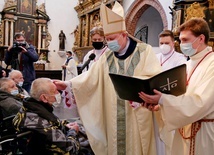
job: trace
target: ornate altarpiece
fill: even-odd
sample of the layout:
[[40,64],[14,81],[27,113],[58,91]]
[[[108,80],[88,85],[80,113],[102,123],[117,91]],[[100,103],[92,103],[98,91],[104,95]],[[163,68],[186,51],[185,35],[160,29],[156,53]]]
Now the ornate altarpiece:
[[[74,34],[75,38],[74,46],[72,50],[76,53],[80,63],[81,62],[82,62],[84,56],[87,52],[93,48],[91,44],[90,36],[89,33],[92,28],[100,24],[100,13],[99,13],[101,2],[105,3],[108,7],[112,8],[112,7],[114,4],[115,0],[102,0],[104,1],[98,0],[79,0],[79,4],[75,7],[76,12],[77,10],[79,21],[79,25],[77,25],[75,30],[72,33]],[[122,5],[122,0],[117,1],[120,2]]]
[[[177,28],[184,22],[188,20],[193,17],[197,17],[202,18],[206,20],[209,26],[211,32],[210,33],[210,38],[209,45],[213,47],[214,50],[214,0],[174,0],[174,7],[170,10],[172,10],[172,29],[176,36],[178,41],[178,39]],[[177,42],[176,46],[178,51],[180,51],[179,48],[179,42]]]
[[48,15],[46,14],[45,5],[44,3],[39,6],[37,4],[37,0],[6,0],[5,3],[3,10],[0,12],[1,14],[0,31],[0,55],[1,61],[3,60],[6,49],[13,44],[14,36],[15,33],[20,32],[24,34],[27,42],[31,43],[34,47],[35,46],[37,51],[40,56],[40,59],[42,59],[48,62],[48,54],[49,50],[48,49],[49,43],[51,40],[51,36],[49,32],[48,33],[48,28],[47,24],[50,19]]

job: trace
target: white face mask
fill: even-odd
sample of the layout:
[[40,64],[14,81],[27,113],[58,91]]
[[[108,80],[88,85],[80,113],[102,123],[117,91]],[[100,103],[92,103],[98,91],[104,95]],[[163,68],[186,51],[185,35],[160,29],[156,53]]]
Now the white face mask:
[[56,101],[51,104],[55,107],[58,107],[60,105],[61,101],[61,97],[60,93],[56,94],[55,97]]
[[196,54],[197,50],[197,49],[199,46],[195,49],[192,47],[192,44],[199,38],[197,38],[191,43],[186,43],[180,44],[180,48],[182,52],[185,56],[192,56]]
[[22,87],[23,86],[23,82],[19,82],[18,85],[18,86]]
[[19,94],[19,91],[17,90],[12,90],[10,93],[15,96]]
[[168,54],[171,50],[171,47],[170,46],[166,44],[162,44],[161,46],[160,44],[160,49],[162,54],[164,55]]

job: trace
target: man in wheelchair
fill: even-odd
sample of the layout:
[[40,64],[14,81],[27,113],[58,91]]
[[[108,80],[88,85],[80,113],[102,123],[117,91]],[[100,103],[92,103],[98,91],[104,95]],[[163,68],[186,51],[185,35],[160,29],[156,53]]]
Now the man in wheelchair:
[[53,106],[56,106],[61,103],[61,95],[57,90],[51,79],[45,78],[38,78],[32,83],[31,92],[31,97],[23,99],[23,106],[20,111],[13,120],[13,125],[17,131],[32,131],[33,133],[28,145],[26,154],[34,155],[43,154],[49,155],[50,154],[70,154],[74,155],[79,154],[80,144],[78,140],[78,135],[79,127],[76,122],[70,123],[66,120],[62,121],[59,120],[58,117],[53,114]]

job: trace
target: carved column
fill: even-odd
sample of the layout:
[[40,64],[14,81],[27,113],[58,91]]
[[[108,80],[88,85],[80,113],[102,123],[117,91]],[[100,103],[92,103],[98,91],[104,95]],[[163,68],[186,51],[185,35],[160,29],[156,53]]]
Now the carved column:
[[41,35],[42,25],[40,24],[38,24],[38,51],[40,51],[41,47]]
[[5,41],[4,45],[7,46],[8,46],[8,42],[9,36],[8,38],[9,34],[8,36],[9,28],[9,23],[8,19],[5,19]]
[[[42,49],[45,49],[45,36],[43,36],[42,37]],[[43,34],[44,33],[46,33],[46,26],[44,24],[42,30],[43,28],[42,33],[42,36]]]
[[14,37],[14,21],[12,20],[10,20],[10,45],[14,44],[13,43]]
[[88,34],[90,25],[89,20],[89,14],[86,14],[86,28],[85,32],[86,30],[85,35],[85,39],[84,37],[85,41],[84,39],[85,46],[88,46],[88,42],[89,32]]

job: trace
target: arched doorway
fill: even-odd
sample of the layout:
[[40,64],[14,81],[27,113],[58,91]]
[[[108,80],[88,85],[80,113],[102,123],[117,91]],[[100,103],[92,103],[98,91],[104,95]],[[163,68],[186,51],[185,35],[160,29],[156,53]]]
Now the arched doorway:
[[167,28],[168,27],[167,18],[165,12],[163,8],[158,0],[151,1],[151,0],[138,0],[134,2],[133,2],[128,11],[126,17],[126,22],[127,30],[131,35],[135,36],[139,39],[152,45],[153,46],[158,46],[158,35],[162,30]]

